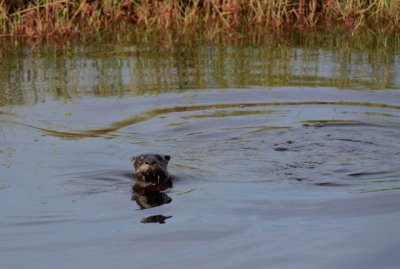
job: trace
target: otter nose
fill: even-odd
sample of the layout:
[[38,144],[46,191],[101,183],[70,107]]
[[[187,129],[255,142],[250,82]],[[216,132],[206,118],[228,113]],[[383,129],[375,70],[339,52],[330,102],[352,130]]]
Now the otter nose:
[[155,164],[155,160],[147,159],[146,161],[145,159],[145,164],[150,165],[151,165]]

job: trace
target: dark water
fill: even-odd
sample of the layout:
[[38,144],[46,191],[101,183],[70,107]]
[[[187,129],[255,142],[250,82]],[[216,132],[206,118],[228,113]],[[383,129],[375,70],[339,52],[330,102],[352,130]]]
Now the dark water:
[[[102,46],[73,46],[67,49],[47,48],[37,51],[25,47],[11,55],[3,54],[0,78],[0,268],[108,268],[115,267],[148,268],[245,268],[398,268],[400,243],[400,56],[397,50],[363,50],[292,47],[226,47],[212,46],[180,47],[169,49],[128,45],[106,45]],[[157,193],[132,192],[133,180],[130,157],[143,152],[158,152],[172,155],[169,168],[173,178],[173,187]]]

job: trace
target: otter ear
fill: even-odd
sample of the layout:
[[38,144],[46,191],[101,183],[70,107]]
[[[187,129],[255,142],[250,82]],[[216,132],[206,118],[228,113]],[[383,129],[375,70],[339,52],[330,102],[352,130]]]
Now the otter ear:
[[136,156],[133,156],[130,158],[131,162],[134,162],[136,158]]
[[169,156],[171,155],[164,155],[164,158],[166,161],[168,163],[171,157]]

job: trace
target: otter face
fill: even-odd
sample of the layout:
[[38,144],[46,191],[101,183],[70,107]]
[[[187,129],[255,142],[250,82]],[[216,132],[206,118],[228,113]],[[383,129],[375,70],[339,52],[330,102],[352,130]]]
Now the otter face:
[[135,156],[130,159],[135,169],[135,176],[137,180],[147,182],[145,181],[154,182],[159,182],[164,181],[170,177],[167,170],[167,166],[170,159],[170,155],[150,154],[143,154],[141,155]]

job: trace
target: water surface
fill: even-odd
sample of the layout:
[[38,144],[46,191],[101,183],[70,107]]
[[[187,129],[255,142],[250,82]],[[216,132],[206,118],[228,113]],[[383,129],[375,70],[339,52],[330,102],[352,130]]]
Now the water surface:
[[[207,46],[159,48],[144,45],[116,44],[97,46],[73,46],[62,52],[52,47],[34,52],[27,47],[5,57],[1,64],[0,81],[0,235],[0,264],[5,268],[68,268],[109,267],[163,268],[242,268],[246,266],[277,268],[396,268],[400,261],[397,254],[400,244],[400,143],[400,105],[399,82],[400,60],[398,51],[284,47],[237,47]],[[173,156],[169,165],[174,185],[155,196],[132,192],[133,180],[130,157],[143,152],[159,152]]]

